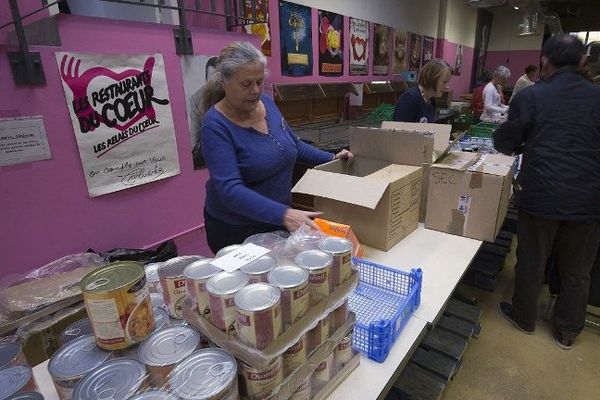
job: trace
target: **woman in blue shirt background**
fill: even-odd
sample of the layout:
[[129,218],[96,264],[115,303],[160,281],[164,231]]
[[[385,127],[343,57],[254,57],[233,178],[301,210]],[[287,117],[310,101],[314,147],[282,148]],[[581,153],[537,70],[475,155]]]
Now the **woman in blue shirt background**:
[[295,162],[299,161],[312,166],[328,162],[338,158],[346,160],[352,159],[352,154],[345,149],[336,155],[315,148],[299,140],[289,126],[272,99],[263,95],[266,61],[264,55],[249,42],[234,42],[222,49],[219,56],[215,74],[208,80],[203,93],[203,106],[206,112],[202,121],[201,134],[202,151],[210,173],[206,186],[206,198],[204,212],[208,245],[215,252],[228,245],[240,243],[253,234],[271,231],[284,228],[292,232],[305,223],[314,226],[312,218],[320,214],[291,208],[292,173]]

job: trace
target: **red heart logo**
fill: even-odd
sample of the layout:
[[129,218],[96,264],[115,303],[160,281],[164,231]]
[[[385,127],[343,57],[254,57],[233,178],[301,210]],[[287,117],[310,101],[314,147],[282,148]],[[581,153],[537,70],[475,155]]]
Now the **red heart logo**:
[[360,61],[366,59],[366,52],[367,46],[366,48],[367,40],[364,39],[353,35],[352,35],[351,39],[353,60],[354,59],[356,61]]

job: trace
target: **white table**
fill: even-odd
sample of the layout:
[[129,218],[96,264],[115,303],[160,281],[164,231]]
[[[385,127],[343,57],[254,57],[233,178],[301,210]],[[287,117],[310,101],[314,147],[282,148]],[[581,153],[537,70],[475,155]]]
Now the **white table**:
[[40,393],[44,396],[44,400],[60,400],[54,386],[52,379],[48,371],[48,366],[49,360],[46,361],[34,367],[33,370],[34,377],[38,387]]

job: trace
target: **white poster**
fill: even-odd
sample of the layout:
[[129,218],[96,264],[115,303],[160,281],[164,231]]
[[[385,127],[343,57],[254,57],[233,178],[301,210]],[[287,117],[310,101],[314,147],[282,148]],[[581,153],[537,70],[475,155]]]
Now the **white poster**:
[[95,54],[63,52],[57,52],[56,57],[76,138],[90,196],[98,196],[170,177],[180,173],[179,163],[163,59],[162,54],[146,55]]
[[0,119],[0,166],[12,165],[34,161],[51,159],[51,154],[48,143],[43,119],[40,115],[36,117],[25,117]]
[[368,52],[369,44],[369,22],[359,19],[350,17],[350,75],[368,75],[368,66],[369,56]]

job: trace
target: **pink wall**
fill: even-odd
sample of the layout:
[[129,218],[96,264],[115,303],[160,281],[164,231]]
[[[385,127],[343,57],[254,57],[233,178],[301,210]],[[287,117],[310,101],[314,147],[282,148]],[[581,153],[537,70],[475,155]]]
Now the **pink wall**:
[[[472,73],[474,57],[474,48],[463,45],[463,53],[461,75],[452,77],[450,83],[450,87],[453,92],[453,99],[459,99],[460,95],[466,94],[471,92]],[[443,40],[438,40],[438,51],[435,56],[442,58],[454,68],[456,59],[457,50],[459,45],[445,39]]]
[[524,50],[502,51],[491,51],[487,53],[485,68],[491,72],[499,65],[506,65],[511,71],[511,76],[508,81],[508,86],[511,87],[515,84],[519,77],[523,75],[526,66],[530,64],[539,66],[541,53],[541,50]]

